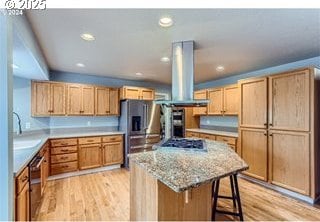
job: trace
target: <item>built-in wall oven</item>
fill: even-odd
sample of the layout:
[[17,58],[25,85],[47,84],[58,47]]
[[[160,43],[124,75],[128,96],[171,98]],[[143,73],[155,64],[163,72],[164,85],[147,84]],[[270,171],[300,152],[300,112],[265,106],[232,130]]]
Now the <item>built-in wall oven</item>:
[[171,126],[172,132],[172,137],[185,137],[185,109],[183,108],[172,108],[172,113],[171,111],[172,117],[172,128]]
[[39,152],[32,160],[29,165],[30,185],[30,194],[29,192],[30,198],[30,214],[31,220],[36,220],[35,215],[40,205],[41,201],[41,197],[42,193],[41,188],[41,165],[45,159],[45,157]]

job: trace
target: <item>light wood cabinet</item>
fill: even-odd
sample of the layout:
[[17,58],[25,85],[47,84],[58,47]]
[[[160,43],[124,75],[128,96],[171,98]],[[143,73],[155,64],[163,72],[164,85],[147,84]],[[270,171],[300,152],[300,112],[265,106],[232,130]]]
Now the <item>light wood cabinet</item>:
[[101,144],[90,144],[88,145],[79,145],[79,167],[81,170],[86,169],[94,168],[102,166],[102,160],[101,151],[102,147]]
[[270,129],[282,130],[305,131],[310,131],[310,74],[309,70],[302,70],[285,74],[270,76],[269,79],[269,125]]
[[109,108],[110,112],[109,115],[120,115],[120,109],[119,102],[120,104],[119,93],[119,89],[112,88],[111,87],[109,91],[110,95],[109,104]]
[[66,114],[66,107],[65,103],[66,89],[65,84],[61,83],[43,82],[38,82],[32,81],[32,116],[53,116],[57,115],[57,116]]
[[209,102],[208,106],[208,110],[207,114],[210,115],[223,115],[224,110],[223,109],[223,88],[217,88],[213,89],[209,89],[208,92],[208,98],[210,102]]
[[68,84],[68,97],[67,101],[68,109],[67,115],[94,115],[94,99],[95,101],[94,94],[94,88],[93,86],[77,84]]
[[41,178],[41,194],[43,194],[47,183],[47,181],[49,174],[49,145],[47,142],[43,147],[40,152],[43,154],[41,154],[44,158],[44,160],[42,164],[40,169],[41,175],[40,180]]
[[[198,100],[202,99],[206,100],[208,98],[207,95],[207,90],[198,90],[200,91],[195,91],[194,94],[194,99],[200,99]],[[193,115],[206,115],[207,113],[207,107],[194,107],[193,110]]]
[[227,115],[238,115],[239,111],[239,98],[240,100],[239,93],[238,84],[234,84],[218,88],[214,88],[203,90],[196,91],[194,94],[194,99],[208,99],[209,101],[207,107],[197,107],[193,108],[194,112],[194,115],[220,115],[218,116]]
[[155,90],[153,89],[139,87],[125,86],[120,89],[120,99],[125,100],[123,99],[128,99],[145,100],[154,100],[155,96]]
[[102,87],[96,87],[95,90],[95,115],[101,116],[112,115],[119,115],[119,91],[118,89]]
[[249,169],[243,173],[261,180],[267,181],[267,154],[268,149],[267,142],[267,131],[262,129],[249,129],[241,128],[239,131],[239,136],[240,150],[238,151],[240,155],[249,166]]
[[267,77],[258,78],[243,80],[239,81],[240,95],[240,106],[239,125],[240,127],[265,128],[267,127]]
[[121,142],[114,142],[112,143],[104,143],[102,146],[103,154],[102,152],[103,158],[103,165],[122,164],[123,164],[123,143]]
[[29,221],[30,219],[30,213],[29,188],[29,168],[27,167],[23,169],[23,170],[15,179],[15,183],[16,185],[15,190],[16,194],[15,195],[15,220],[18,221]]
[[310,195],[310,150],[309,133],[303,133],[284,131],[275,131],[271,130],[269,136],[269,179],[271,183],[302,194],[306,195]]
[[29,184],[27,183],[23,188],[21,192],[16,196],[16,213],[15,211],[16,216],[15,220],[18,221],[30,221],[30,210],[29,191]]
[[224,87],[224,90],[223,95],[224,93],[223,100],[223,114],[226,115],[238,115],[239,111],[239,99],[240,101],[239,93],[239,89],[237,84],[233,84],[235,85],[231,85]]

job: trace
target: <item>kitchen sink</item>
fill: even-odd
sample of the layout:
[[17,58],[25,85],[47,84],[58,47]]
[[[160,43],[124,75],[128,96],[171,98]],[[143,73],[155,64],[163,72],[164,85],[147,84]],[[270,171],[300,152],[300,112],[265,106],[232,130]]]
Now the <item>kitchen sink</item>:
[[32,148],[38,145],[39,143],[40,145],[41,140],[39,139],[37,140],[22,140],[14,141],[13,144],[14,150],[18,150]]

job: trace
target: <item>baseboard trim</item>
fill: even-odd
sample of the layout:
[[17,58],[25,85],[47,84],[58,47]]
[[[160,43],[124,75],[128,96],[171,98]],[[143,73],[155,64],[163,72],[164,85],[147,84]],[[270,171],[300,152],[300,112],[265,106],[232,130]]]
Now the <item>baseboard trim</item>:
[[114,170],[112,169],[117,169],[121,168],[121,165],[119,164],[115,164],[117,165],[114,165],[102,167],[92,169],[82,170],[77,171],[73,172],[66,173],[55,175],[48,177],[48,180],[55,180],[60,179],[77,176],[89,174],[105,171]]
[[315,200],[310,197],[285,189],[268,183],[248,176],[243,174],[239,174],[239,177],[254,183],[258,184],[262,186],[270,189],[285,195],[293,198],[299,200],[303,201],[309,204],[314,204],[319,198],[319,197],[315,199]]

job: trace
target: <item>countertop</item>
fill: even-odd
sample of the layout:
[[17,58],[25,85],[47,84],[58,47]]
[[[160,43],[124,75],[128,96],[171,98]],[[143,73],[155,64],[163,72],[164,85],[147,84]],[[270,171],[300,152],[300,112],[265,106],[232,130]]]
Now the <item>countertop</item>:
[[232,137],[234,137],[238,138],[238,133],[236,132],[221,131],[215,130],[203,129],[197,128],[194,128],[190,129],[186,129],[186,131],[196,132],[199,133],[203,133],[217,135]]
[[17,141],[41,140],[40,141],[36,146],[30,148],[24,149],[14,149],[14,175],[18,175],[24,167],[28,166],[27,165],[36,154],[47,141],[49,139],[58,139],[67,138],[80,137],[99,136],[116,135],[120,134],[124,134],[124,132],[118,131],[113,131],[107,132],[99,131],[95,132],[93,131],[89,131],[91,132],[67,133],[59,133],[41,134],[37,134],[19,137],[14,139],[14,142]]
[[129,155],[130,160],[143,168],[151,175],[169,187],[176,192],[181,192],[189,189],[193,187],[197,187],[204,183],[208,183],[213,181],[248,169],[248,166],[227,144],[215,141],[206,140],[208,152],[196,151],[186,151],[167,148],[159,148],[153,151],[138,153]]

